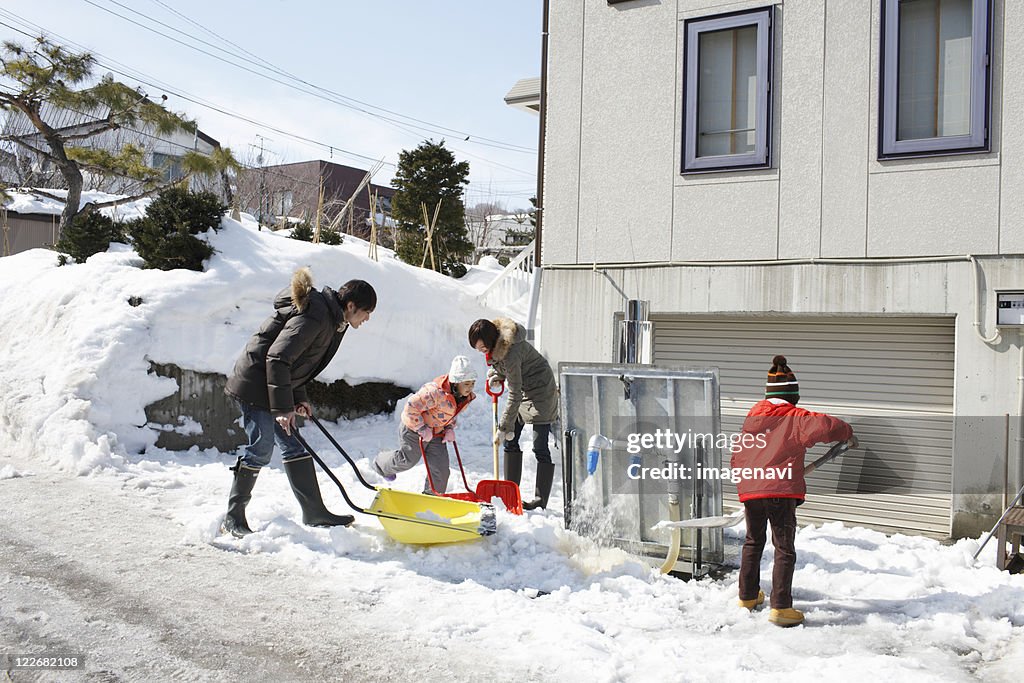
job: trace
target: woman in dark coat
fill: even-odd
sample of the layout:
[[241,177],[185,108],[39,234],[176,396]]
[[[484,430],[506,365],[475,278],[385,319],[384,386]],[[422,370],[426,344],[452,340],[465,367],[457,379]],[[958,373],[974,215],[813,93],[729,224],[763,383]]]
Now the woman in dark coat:
[[290,286],[275,296],[274,312],[253,336],[237,361],[224,391],[239,404],[248,442],[233,468],[234,477],[223,527],[224,531],[238,537],[252,533],[244,514],[260,469],[269,464],[275,443],[280,448],[285,471],[302,511],[303,523],[312,526],[348,526],[354,517],[329,513],[322,500],[312,459],[292,433],[297,415],[310,416],[312,411],[305,389],[306,384],[324,370],[334,357],[348,328],[358,329],[370,316],[376,305],[376,292],[363,280],[350,280],[338,292],[326,286],[319,291],[314,289],[310,271],[303,267],[294,274]]
[[533,426],[533,451],[537,461],[535,496],[523,502],[523,508],[527,510],[546,507],[552,487],[555,468],[550,455],[549,440],[552,424],[558,420],[558,395],[556,382],[550,364],[527,340],[526,328],[509,318],[498,318],[493,321],[482,319],[475,321],[470,328],[468,338],[470,346],[486,356],[490,365],[487,381],[492,384],[507,382],[508,396],[503,414],[498,423],[495,436],[495,444],[504,444],[505,479],[520,484],[523,454],[519,442],[524,427],[527,422]]

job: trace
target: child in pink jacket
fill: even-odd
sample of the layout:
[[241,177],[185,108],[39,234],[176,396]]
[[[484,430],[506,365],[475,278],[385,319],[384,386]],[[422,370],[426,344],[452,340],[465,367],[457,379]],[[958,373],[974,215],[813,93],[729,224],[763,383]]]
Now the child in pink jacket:
[[[473,391],[477,374],[466,356],[456,356],[453,360],[448,374],[440,376],[424,385],[408,400],[402,413],[399,432],[400,446],[397,450],[380,452],[373,463],[374,470],[388,481],[393,481],[398,473],[411,469],[421,458],[420,442],[422,441],[430,476],[438,493],[446,492],[449,475],[449,456],[446,443],[455,441],[456,416],[476,397]],[[425,478],[423,492],[431,493],[430,480]]]

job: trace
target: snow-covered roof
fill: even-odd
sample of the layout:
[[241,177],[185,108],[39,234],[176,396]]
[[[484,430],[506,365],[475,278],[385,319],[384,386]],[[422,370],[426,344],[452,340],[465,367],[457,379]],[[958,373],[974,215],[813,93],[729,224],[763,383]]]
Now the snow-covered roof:
[[[2,204],[8,211],[20,214],[51,215],[61,215],[65,203],[29,188],[12,188],[4,191],[10,198]],[[106,208],[100,211],[116,220],[127,220],[142,216],[146,207],[153,200],[146,198]],[[82,191],[81,202],[83,206],[88,202],[103,203],[126,198],[122,195],[116,195],[94,190]],[[45,194],[63,198],[68,194],[66,189],[44,189]]]

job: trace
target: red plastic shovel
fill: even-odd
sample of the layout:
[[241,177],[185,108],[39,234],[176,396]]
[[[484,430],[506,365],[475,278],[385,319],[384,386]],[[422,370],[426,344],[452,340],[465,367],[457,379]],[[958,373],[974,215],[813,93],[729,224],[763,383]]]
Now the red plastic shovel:
[[[477,497],[486,502],[490,501],[493,497],[499,497],[509,512],[519,515],[523,514],[521,494],[519,487],[515,482],[499,479],[499,464],[498,445],[495,440],[493,447],[493,463],[494,479],[480,481],[477,486],[476,493]],[[485,381],[486,393],[492,397],[492,440],[497,436],[498,405],[498,397],[505,391],[503,382],[499,391],[493,392],[489,381]]]
[[490,498],[484,499],[479,496],[470,490],[457,444],[453,441],[453,445],[466,492],[442,493],[436,490],[429,467],[427,464],[424,443],[421,437],[419,441],[421,454],[426,471],[429,486],[433,495],[474,502],[490,502]]

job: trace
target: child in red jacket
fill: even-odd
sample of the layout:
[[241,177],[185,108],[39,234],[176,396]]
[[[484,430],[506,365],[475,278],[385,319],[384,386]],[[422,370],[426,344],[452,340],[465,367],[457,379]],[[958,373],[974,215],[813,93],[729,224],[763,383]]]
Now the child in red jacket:
[[[754,437],[742,439],[745,446],[733,454],[731,464],[733,470],[751,468],[737,480],[739,499],[744,504],[747,534],[742,550],[739,580],[739,605],[750,610],[764,602],[764,593],[760,589],[760,563],[766,540],[766,526],[770,522],[775,550],[769,621],[780,626],[794,626],[803,622],[803,613],[792,608],[792,582],[795,565],[796,508],[805,498],[804,459],[807,449],[818,443],[849,440],[852,436],[852,428],[842,420],[796,407],[799,397],[799,385],[784,356],[777,355],[768,374],[765,397],[750,410],[742,428],[743,433]],[[774,476],[764,476],[770,470]]]

